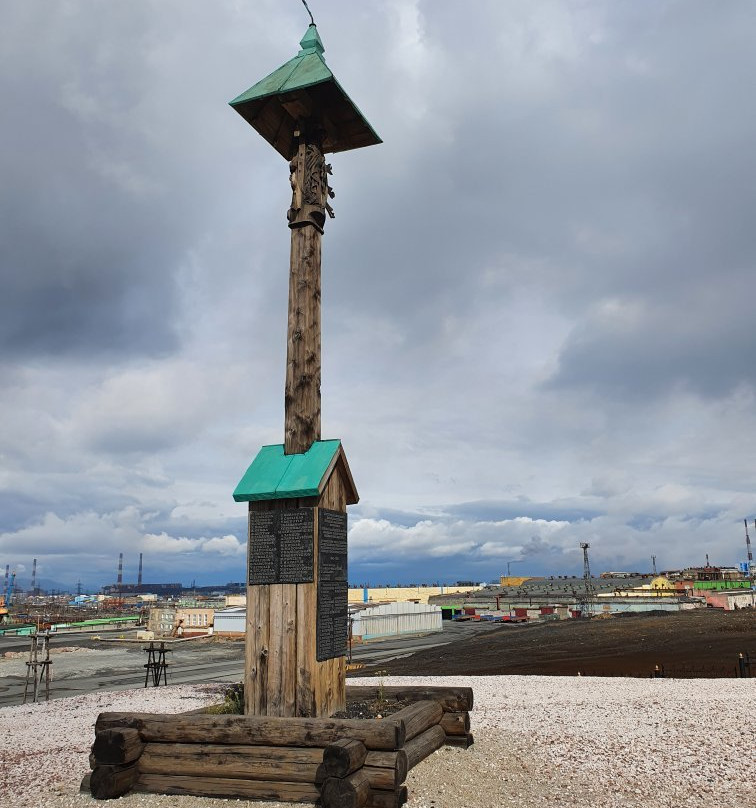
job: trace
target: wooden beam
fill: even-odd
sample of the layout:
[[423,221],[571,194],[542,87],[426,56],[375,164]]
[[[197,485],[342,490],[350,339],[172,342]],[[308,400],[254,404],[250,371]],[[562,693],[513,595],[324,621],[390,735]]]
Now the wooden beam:
[[92,754],[97,764],[125,764],[133,762],[139,758],[144,748],[144,743],[141,739],[137,730],[128,728],[106,730],[97,734],[92,749]]
[[362,771],[358,771],[345,778],[328,777],[323,783],[321,789],[321,803],[324,808],[363,808],[367,802],[371,792],[370,783],[366,775]]
[[390,716],[390,720],[402,720],[406,729],[406,740],[408,741],[424,732],[431,727],[439,724],[443,715],[443,710],[439,702],[426,700],[411,705]]
[[114,728],[130,727],[138,730],[142,739],[147,742],[229,744],[244,744],[265,746],[323,747],[345,737],[362,741],[369,750],[395,751],[403,747],[406,737],[405,724],[402,720],[289,718],[229,715],[194,715],[190,716],[142,713],[108,712],[98,715],[95,731]]
[[316,802],[321,794],[319,788],[312,783],[301,783],[192,776],[166,775],[145,773],[140,775],[134,787],[134,791],[179,795],[191,795],[293,802]]
[[366,746],[361,742],[351,739],[343,738],[329,745],[324,750],[322,759],[324,770],[328,776],[337,777],[346,777],[364,765],[367,754]]
[[409,769],[411,769],[435,751],[445,744],[447,737],[443,730],[439,725],[435,725],[423,733],[417,736],[405,745],[405,749],[407,753]]

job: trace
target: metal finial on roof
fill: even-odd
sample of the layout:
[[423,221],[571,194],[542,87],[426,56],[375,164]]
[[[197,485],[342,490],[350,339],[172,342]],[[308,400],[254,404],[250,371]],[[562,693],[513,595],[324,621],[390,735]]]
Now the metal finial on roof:
[[307,0],[302,0],[302,2],[310,18],[312,26],[316,25],[312,14],[306,1]]

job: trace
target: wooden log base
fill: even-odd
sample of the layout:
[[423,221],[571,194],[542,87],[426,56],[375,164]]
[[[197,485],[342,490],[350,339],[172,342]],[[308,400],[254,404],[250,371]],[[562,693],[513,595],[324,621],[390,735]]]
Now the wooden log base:
[[390,719],[396,722],[403,722],[406,733],[406,742],[410,740],[433,726],[438,725],[444,713],[443,709],[437,701],[423,700],[411,705],[390,716]]
[[[395,752],[380,752],[368,751],[365,761],[365,768],[369,771],[376,769],[384,769],[397,772],[395,776],[398,784],[402,784],[406,779],[409,769],[407,752],[403,749]],[[371,777],[371,787],[376,788]]]
[[[132,790],[153,793],[292,802],[316,802],[324,808],[400,808],[407,800],[406,778],[409,770],[445,744],[466,748],[473,743],[467,706],[473,704],[470,688],[395,688],[395,695],[411,705],[382,720],[355,720],[202,714],[101,713],[97,720],[95,741],[90,758],[92,773],[82,780],[81,788],[100,800],[121,796]],[[350,698],[376,698],[378,688],[350,688]],[[387,687],[382,693],[392,695]]]
[[144,743],[141,739],[138,730],[130,728],[107,729],[97,733],[92,748],[92,753],[99,764],[124,764],[132,762],[138,759],[144,750]]
[[320,749],[299,749],[229,745],[148,743],[139,762],[140,772],[163,775],[183,775],[189,772],[196,777],[234,778],[250,780],[307,783],[315,784],[321,763],[322,753]]
[[393,791],[380,791],[372,790],[365,808],[400,808],[407,802],[408,796],[408,787],[404,785]]
[[470,720],[469,713],[465,712],[445,712],[442,717],[440,723],[446,734],[455,736],[468,734],[470,730]]
[[179,795],[208,796],[294,802],[317,802],[321,792],[314,783],[294,783],[226,778],[183,776],[151,774],[145,773],[140,775],[133,790],[141,792]]
[[463,736],[446,736],[445,745],[463,748],[466,749],[473,745],[474,741],[472,733],[468,733]]
[[137,729],[144,742],[231,744],[279,746],[324,747],[345,737],[361,741],[371,750],[395,751],[403,747],[406,737],[405,723],[400,720],[321,719],[226,715],[198,715],[192,716],[137,713],[110,712],[99,714],[95,727],[97,732],[107,729],[128,727]]
[[346,777],[364,765],[367,754],[366,747],[362,742],[345,738],[329,745],[324,749],[322,761],[327,776],[338,777]]
[[370,796],[371,791],[369,779],[362,771],[358,771],[345,778],[328,777],[323,783],[321,790],[321,803],[324,808],[364,808]]
[[90,774],[90,792],[95,799],[110,799],[122,796],[129,792],[133,787],[138,777],[138,769],[136,764],[131,764],[127,766],[109,765],[98,765]]
[[423,733],[407,743],[405,748],[408,756],[408,760],[409,768],[411,769],[435,751],[445,744],[447,737],[442,728],[438,725],[430,728]]

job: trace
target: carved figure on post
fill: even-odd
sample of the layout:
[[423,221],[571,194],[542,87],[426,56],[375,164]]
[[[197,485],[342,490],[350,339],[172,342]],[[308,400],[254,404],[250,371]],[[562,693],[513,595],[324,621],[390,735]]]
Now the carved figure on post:
[[287,215],[290,228],[312,225],[322,234],[327,212],[330,218],[334,217],[333,209],[327,201],[335,195],[328,181],[328,175],[332,173],[330,164],[326,164],[321,148],[316,142],[304,142],[304,137],[300,142],[295,155],[289,163],[290,177],[290,184],[292,188],[292,202]]

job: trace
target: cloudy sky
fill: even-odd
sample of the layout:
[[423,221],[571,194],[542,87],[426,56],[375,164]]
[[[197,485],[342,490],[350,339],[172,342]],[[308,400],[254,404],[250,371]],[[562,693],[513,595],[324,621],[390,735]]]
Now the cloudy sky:
[[[493,580],[513,561],[518,574],[573,574],[582,571],[581,540],[590,542],[593,570],[663,568],[745,560],[743,518],[756,516],[756,107],[756,6],[748,0],[714,3],[703,0],[469,0],[310,0],[330,67],[385,143],[332,157],[336,219],[327,224],[323,250],[323,438],[342,438],[362,500],[350,510],[350,582]],[[294,55],[309,20],[299,0],[56,0],[4,0],[0,13],[0,560],[28,582],[33,557],[42,581],[89,587],[114,581],[119,551],[131,582],[143,551],[146,580],[210,583],[244,580],[246,508],[230,495],[260,445],[282,442],[290,194],[287,165],[226,103]]]

